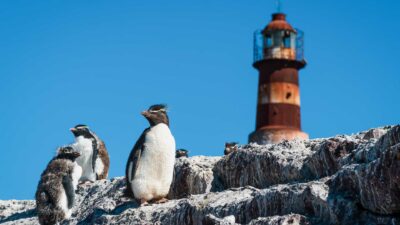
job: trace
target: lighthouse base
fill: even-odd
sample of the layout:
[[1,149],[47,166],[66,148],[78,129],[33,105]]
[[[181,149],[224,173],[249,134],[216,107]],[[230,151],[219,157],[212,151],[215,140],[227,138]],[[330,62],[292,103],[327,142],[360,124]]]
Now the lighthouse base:
[[266,129],[262,129],[252,132],[249,136],[249,143],[256,143],[261,145],[268,144],[274,144],[279,143],[284,140],[292,140],[297,139],[304,140],[308,139],[308,134],[301,131],[300,130],[286,129],[278,128],[280,129],[268,128],[264,128]]

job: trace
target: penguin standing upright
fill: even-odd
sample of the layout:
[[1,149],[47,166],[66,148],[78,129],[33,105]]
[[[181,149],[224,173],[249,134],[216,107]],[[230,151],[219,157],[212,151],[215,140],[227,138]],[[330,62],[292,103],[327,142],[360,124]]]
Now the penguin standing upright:
[[60,147],[58,151],[57,155],[51,160],[43,173],[42,173],[40,181],[38,185],[36,195],[35,194],[37,211],[40,225],[50,225],[58,223],[65,219],[68,219],[71,215],[72,209],[75,199],[75,190],[82,172],[81,167],[74,161],[81,155],[71,147]]
[[107,179],[108,173],[110,163],[109,156],[104,143],[95,133],[90,130],[88,126],[80,124],[70,129],[75,137],[75,142],[71,145],[82,155],[77,159],[77,163],[82,167],[82,176],[80,180],[81,182],[89,181],[93,182],[100,179]]
[[147,204],[148,201],[154,200],[159,203],[167,201],[166,197],[169,191],[172,180],[175,160],[175,140],[169,128],[169,119],[166,110],[166,105],[152,105],[147,111],[142,112],[142,115],[147,119],[151,126],[144,131],[134,146],[130,154],[126,167],[127,194],[139,200],[142,205]]

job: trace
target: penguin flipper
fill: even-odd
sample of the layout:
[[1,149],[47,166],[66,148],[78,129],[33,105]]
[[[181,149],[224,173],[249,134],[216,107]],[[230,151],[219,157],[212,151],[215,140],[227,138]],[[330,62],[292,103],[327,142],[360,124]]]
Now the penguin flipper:
[[92,147],[93,151],[92,158],[91,163],[92,161],[92,166],[93,172],[95,172],[95,168],[96,160],[98,156],[99,149],[98,148],[98,142],[97,144],[98,140],[95,138],[91,138],[93,139],[92,143]]
[[126,167],[126,178],[127,186],[126,193],[127,195],[132,197],[134,196],[132,192],[131,186],[131,182],[135,176],[139,163],[142,153],[145,149],[144,143],[146,135],[150,129],[151,128],[146,128],[143,132],[135,144],[129,156]]
[[67,198],[68,203],[68,207],[70,210],[73,206],[75,201],[75,191],[72,178],[70,175],[65,175],[63,178],[62,182]]

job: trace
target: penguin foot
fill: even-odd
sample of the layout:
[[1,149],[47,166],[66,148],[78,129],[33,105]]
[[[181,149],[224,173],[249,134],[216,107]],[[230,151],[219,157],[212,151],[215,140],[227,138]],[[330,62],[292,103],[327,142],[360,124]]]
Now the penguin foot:
[[168,201],[168,199],[166,198],[162,198],[158,200],[154,203],[159,204],[164,203]]
[[80,181],[78,185],[86,186],[90,186],[95,182],[93,181],[87,180],[85,181]]
[[140,206],[148,206],[149,204],[146,200],[142,199],[140,201]]

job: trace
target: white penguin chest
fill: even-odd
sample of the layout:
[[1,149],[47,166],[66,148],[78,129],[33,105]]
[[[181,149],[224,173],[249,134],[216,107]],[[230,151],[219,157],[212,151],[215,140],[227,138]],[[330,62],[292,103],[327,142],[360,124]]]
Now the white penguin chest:
[[144,147],[135,176],[135,178],[144,178],[147,180],[163,178],[172,176],[175,159],[175,140],[170,131],[168,126],[162,123],[150,128],[145,137]]
[[160,158],[168,157],[170,154],[175,152],[175,141],[173,136],[172,135],[168,126],[162,123],[151,128],[147,134],[145,138],[145,151],[143,154],[147,155],[148,154],[153,156],[154,157],[162,157]]
[[137,170],[132,183],[133,191],[135,198],[149,200],[158,197],[162,197],[167,195],[173,178],[173,174],[175,159],[175,140],[170,131],[168,126],[164,124],[158,124],[149,130],[146,135],[144,143],[144,149],[141,156]]
[[72,173],[72,179],[74,188],[76,188],[78,184],[80,178],[82,174],[82,169],[80,165],[76,162],[74,162],[74,169]]
[[92,161],[93,159],[93,149],[92,140],[80,136],[76,138],[76,142],[73,144],[75,149],[82,155],[76,159],[77,164],[82,168],[82,178],[88,179],[90,180],[95,179],[95,175],[94,174]]

